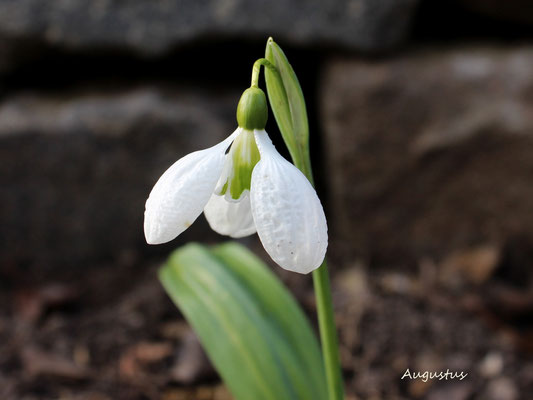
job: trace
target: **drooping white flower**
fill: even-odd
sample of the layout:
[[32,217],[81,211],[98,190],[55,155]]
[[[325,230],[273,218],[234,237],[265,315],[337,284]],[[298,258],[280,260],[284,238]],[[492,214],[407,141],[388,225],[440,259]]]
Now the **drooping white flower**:
[[[212,229],[221,234],[237,238],[247,236],[257,232],[266,251],[278,265],[285,269],[301,273],[308,273],[320,266],[325,256],[327,245],[327,224],[322,206],[313,187],[303,173],[279,154],[264,129],[265,120],[251,123],[238,118],[240,127],[222,142],[208,149],[192,153],[180,159],[165,172],[154,186],[146,203],[144,226],[146,239],[149,244],[160,244],[172,240],[189,227],[203,211]],[[262,129],[253,129],[258,126]]]

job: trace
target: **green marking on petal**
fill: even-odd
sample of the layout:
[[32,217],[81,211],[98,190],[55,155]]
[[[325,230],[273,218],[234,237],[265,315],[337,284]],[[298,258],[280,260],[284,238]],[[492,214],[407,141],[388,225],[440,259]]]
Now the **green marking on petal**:
[[229,154],[231,165],[226,181],[218,194],[225,195],[228,200],[239,200],[245,190],[250,190],[251,184],[251,177],[253,169],[260,159],[260,154],[255,141],[254,133],[250,130],[243,130],[234,141],[230,149]]
[[221,195],[225,195],[226,192],[228,187],[228,182],[226,181],[223,186],[219,193],[217,194]]

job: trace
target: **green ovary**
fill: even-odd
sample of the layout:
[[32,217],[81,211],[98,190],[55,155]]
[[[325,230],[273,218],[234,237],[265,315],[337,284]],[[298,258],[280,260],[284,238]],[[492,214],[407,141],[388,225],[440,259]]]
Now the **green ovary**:
[[260,155],[255,140],[253,131],[243,130],[234,141],[231,147],[229,154],[231,164],[231,168],[228,172],[227,179],[222,188],[219,194],[224,195],[228,198],[227,193],[229,190],[229,196],[234,200],[240,200],[242,193],[246,190],[250,190],[252,171],[255,166],[260,159]]

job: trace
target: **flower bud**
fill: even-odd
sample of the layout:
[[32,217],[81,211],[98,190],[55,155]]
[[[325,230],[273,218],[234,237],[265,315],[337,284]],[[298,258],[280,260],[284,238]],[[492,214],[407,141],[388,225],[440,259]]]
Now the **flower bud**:
[[239,126],[247,130],[253,131],[254,129],[258,130],[262,130],[265,128],[268,117],[268,111],[266,97],[263,91],[257,87],[251,87],[244,91],[239,101],[237,109],[237,121]]

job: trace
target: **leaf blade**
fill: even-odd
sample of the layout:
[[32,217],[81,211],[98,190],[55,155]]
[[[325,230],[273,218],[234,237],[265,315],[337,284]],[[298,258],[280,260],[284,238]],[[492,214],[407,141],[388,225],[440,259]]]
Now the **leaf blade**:
[[304,368],[313,378],[313,382],[317,382],[317,387],[313,389],[320,394],[321,389],[320,384],[324,376],[322,358],[319,346],[308,320],[291,294],[281,285],[276,277],[269,269],[265,268],[262,262],[252,253],[242,246],[231,242],[214,247],[213,253],[246,282],[268,309],[275,310],[278,317],[276,321],[280,325],[293,349],[298,353],[299,359],[303,361]]
[[[180,309],[196,331],[210,358],[236,399],[324,399],[325,383],[318,344],[305,318],[295,303],[291,304],[284,300],[277,300],[279,306],[272,308],[272,303],[264,300],[269,290],[277,294],[285,292],[282,298],[290,295],[264,266],[250,252],[239,245],[216,248],[211,254],[205,247],[193,244],[185,246],[173,253],[166,265],[160,269],[160,279],[167,292]],[[292,332],[287,333],[286,324],[287,316],[280,316],[280,307],[287,303],[292,314],[300,312],[300,317],[296,317],[297,322],[303,320],[303,328],[292,327]],[[304,347],[295,348],[294,339],[296,331],[302,331],[309,354],[303,357]],[[265,289],[260,297],[256,294],[255,286],[249,283],[256,279],[267,279],[260,282]],[[319,369],[315,371],[307,363],[311,363]],[[249,272],[244,267],[253,264]],[[239,259],[245,260],[235,265]]]

